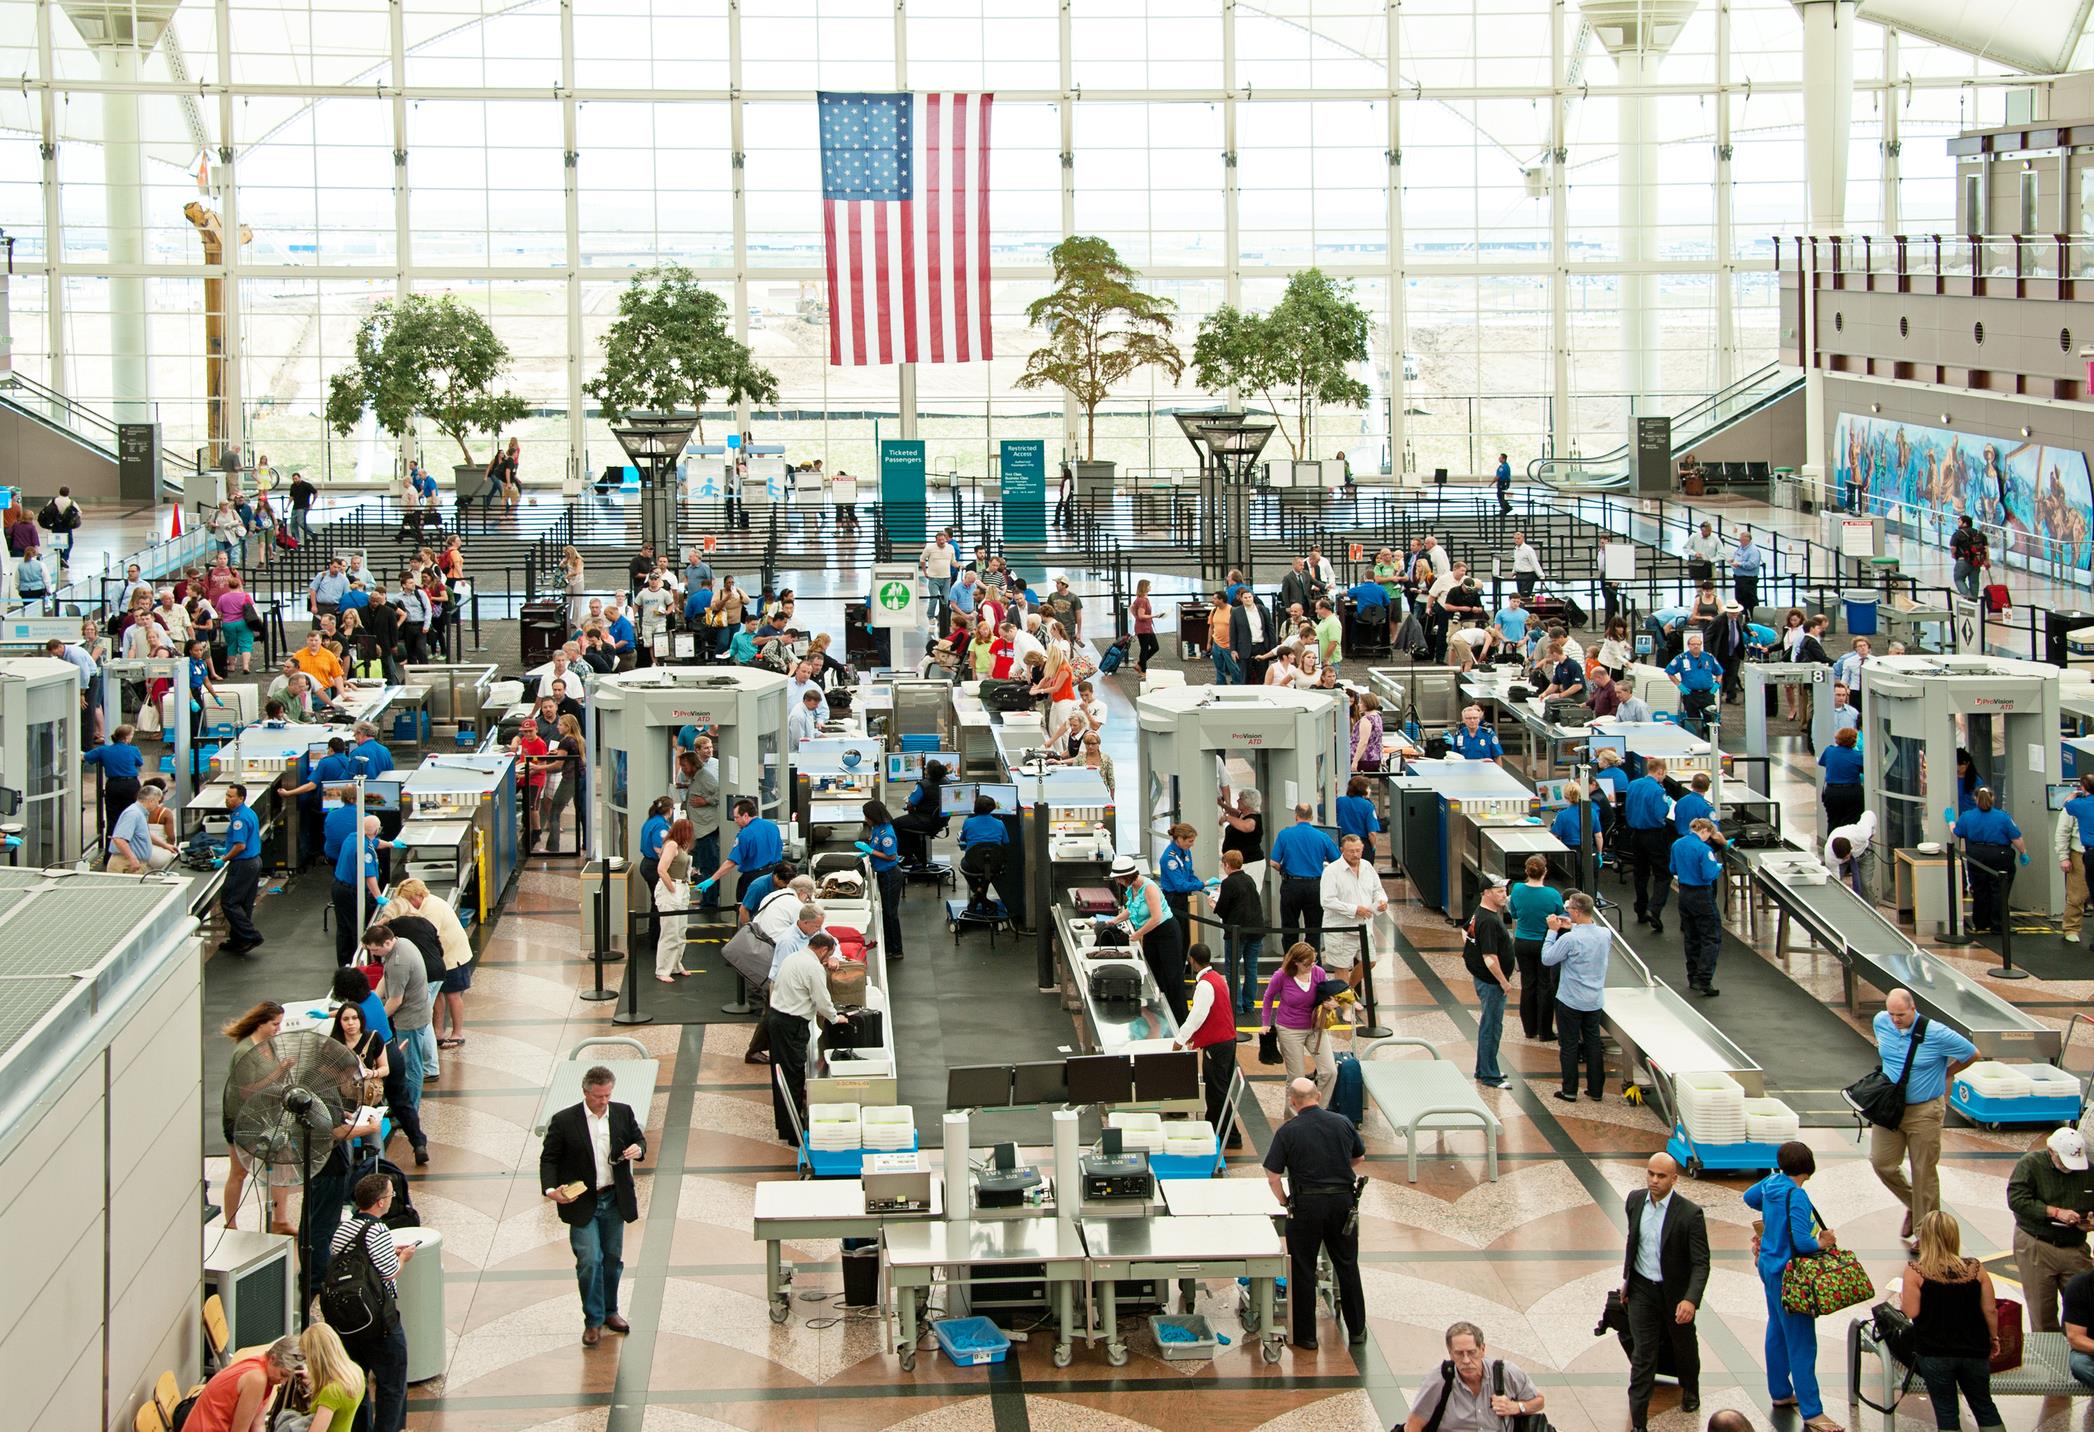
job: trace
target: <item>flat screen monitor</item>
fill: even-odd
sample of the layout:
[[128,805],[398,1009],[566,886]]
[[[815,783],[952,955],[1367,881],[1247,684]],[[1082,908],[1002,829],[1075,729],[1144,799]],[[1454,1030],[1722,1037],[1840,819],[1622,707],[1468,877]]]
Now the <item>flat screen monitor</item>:
[[1014,783],[1004,783],[1000,784],[984,783],[977,786],[978,794],[990,797],[995,803],[995,809],[997,814],[1017,814],[1019,810],[1019,787]]
[[1189,1051],[1137,1054],[1133,1057],[1134,1097],[1141,1102],[1194,1099],[1201,1096],[1197,1054]]
[[331,748],[329,742],[323,741],[309,744],[306,754],[308,761],[317,761],[331,754]]
[[949,817],[971,814],[977,789],[974,783],[948,782],[939,789],[941,812]]
[[380,778],[375,779],[367,778],[364,782],[365,807],[367,811],[400,812],[403,794],[404,782],[400,780]]
[[1066,1060],[1022,1063],[1015,1066],[1011,1101],[1015,1106],[1060,1105],[1069,1102],[1068,1064]]
[[1013,1072],[1012,1065],[991,1066],[958,1066],[948,1070],[947,1109],[1006,1107],[1010,1104]]
[[2050,812],[2055,813],[2063,811],[2065,803],[2081,792],[2077,782],[2066,783],[2049,783],[2046,788],[2047,807]]
[[949,779],[959,771],[960,763],[958,753],[933,751],[893,753],[887,756],[886,776],[889,781],[919,780],[927,762],[934,760],[944,764]]
[[1081,1105],[1130,1101],[1133,1097],[1133,1066],[1124,1054],[1071,1057],[1066,1064],[1069,1103]]

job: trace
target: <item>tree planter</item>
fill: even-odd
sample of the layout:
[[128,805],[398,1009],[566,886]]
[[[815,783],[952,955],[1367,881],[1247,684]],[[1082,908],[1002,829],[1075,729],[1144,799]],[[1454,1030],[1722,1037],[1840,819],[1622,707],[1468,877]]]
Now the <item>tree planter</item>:
[[1117,462],[1110,460],[1084,460],[1071,463],[1075,486],[1075,496],[1087,500],[1096,498],[1109,500],[1112,496]]

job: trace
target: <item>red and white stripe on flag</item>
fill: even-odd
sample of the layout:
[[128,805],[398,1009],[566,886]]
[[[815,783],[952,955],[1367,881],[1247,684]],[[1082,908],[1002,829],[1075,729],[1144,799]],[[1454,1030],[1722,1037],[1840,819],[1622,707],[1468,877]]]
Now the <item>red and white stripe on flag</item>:
[[912,134],[914,197],[893,201],[823,200],[831,366],[858,366],[908,362],[950,363],[988,360],[994,356],[990,307],[990,140],[993,94],[918,94]]

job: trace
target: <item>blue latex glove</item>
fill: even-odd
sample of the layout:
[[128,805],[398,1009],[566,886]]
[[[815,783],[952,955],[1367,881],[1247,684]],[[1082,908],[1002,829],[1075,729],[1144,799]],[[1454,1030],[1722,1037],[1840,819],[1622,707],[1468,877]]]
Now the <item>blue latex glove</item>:
[[409,849],[408,843],[402,839],[397,839],[390,842],[390,847],[395,850],[405,850]]
[[2024,851],[2019,854],[2019,864],[2024,867],[2028,866],[2031,862],[2031,857],[2028,852]]
[[226,862],[223,855],[213,856],[212,863],[213,870],[223,868]]
[[696,889],[701,892],[709,890],[717,884],[717,877],[705,879],[697,884]]
[[859,852],[868,856],[874,855],[876,853],[868,843],[862,841],[854,842],[853,848]]
[[389,902],[389,897],[382,895],[375,897],[374,908],[384,908]]
[[1955,809],[1951,806],[1945,806],[1943,813],[1945,822],[1953,827],[1958,817]]

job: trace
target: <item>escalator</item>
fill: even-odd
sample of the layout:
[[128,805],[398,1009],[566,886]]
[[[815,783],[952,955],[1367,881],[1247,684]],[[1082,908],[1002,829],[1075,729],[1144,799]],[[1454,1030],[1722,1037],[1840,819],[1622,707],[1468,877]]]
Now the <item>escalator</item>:
[[[1675,460],[1740,421],[1801,393],[1804,383],[1803,369],[1774,362],[1696,403],[1672,417],[1672,455]],[[1566,458],[1538,458],[1528,464],[1528,479],[1565,491],[1626,490],[1629,481],[1630,451],[1626,443],[1607,452]]]
[[[20,373],[0,373],[0,422],[26,423],[65,441],[67,455],[89,465],[107,464],[103,481],[79,484],[83,490],[117,491],[118,425],[113,418],[81,404]],[[195,460],[163,450],[161,458],[161,495],[180,500],[188,480],[198,475]],[[43,485],[55,488],[59,483],[48,478]]]

